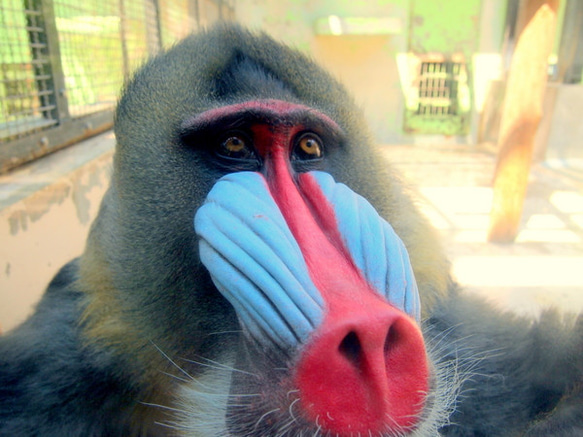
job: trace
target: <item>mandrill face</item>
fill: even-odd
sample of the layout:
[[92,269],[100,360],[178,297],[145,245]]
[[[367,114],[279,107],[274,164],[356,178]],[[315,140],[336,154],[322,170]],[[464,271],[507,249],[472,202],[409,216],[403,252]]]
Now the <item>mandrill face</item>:
[[[366,200],[324,171],[308,171],[307,166],[320,167],[329,149],[341,147],[343,133],[339,125],[327,116],[309,107],[280,100],[257,100],[223,107],[202,113],[188,124],[186,136],[214,138],[214,132],[220,132],[216,144],[217,158],[248,167],[249,171],[235,171],[219,179],[196,214],[195,229],[200,238],[200,256],[218,290],[234,306],[240,325],[243,356],[237,358],[230,394],[237,396],[226,405],[232,433],[245,435],[259,428],[263,434],[278,433],[281,422],[297,431],[326,432],[334,435],[397,432],[413,429],[422,410],[429,385],[429,371],[423,340],[418,324],[420,313],[418,291],[405,247],[392,228]],[[266,421],[258,424],[257,413]]]
[[[119,191],[124,193],[123,206],[135,201],[135,208],[143,210],[144,186],[157,211],[154,218],[149,207],[147,226],[137,227],[122,237],[129,241],[157,241],[152,250],[164,254],[165,266],[184,274],[161,287],[179,296],[172,302],[173,319],[161,310],[177,339],[174,354],[188,361],[179,366],[194,380],[180,387],[179,417],[168,421],[189,435],[332,435],[405,435],[420,429],[433,430],[446,418],[449,402],[436,409],[435,399],[449,397],[439,386],[421,331],[420,291],[433,299],[443,291],[449,274],[438,249],[419,256],[413,266],[406,247],[422,243],[431,246],[433,237],[397,182],[390,179],[344,89],[306,58],[268,39],[231,29],[189,39],[145,67],[128,87],[120,103],[116,123],[120,142],[116,168]],[[157,118],[133,108],[141,95],[154,92],[173,120],[145,137],[142,133]],[[151,174],[164,175],[152,181],[149,170],[137,176],[135,168],[145,157],[158,168]],[[164,332],[154,343],[167,353],[168,333]],[[171,239],[165,232],[169,222],[180,224]],[[197,337],[207,342],[199,348],[182,340]],[[163,87],[186,80],[180,93]],[[184,301],[184,309],[176,309],[175,300]],[[159,299],[170,301],[168,293]],[[178,324],[176,312],[184,318]]]
[[[443,389],[421,332],[422,301],[430,305],[446,291],[449,278],[445,261],[430,230],[370,142],[366,128],[344,89],[305,57],[263,36],[256,36],[236,28],[222,28],[190,38],[148,63],[129,83],[119,105],[115,122],[118,144],[110,198],[99,219],[112,233],[107,242],[95,237],[89,248],[102,246],[109,260],[113,289],[124,290],[121,319],[131,317],[131,326],[148,326],[131,340],[138,364],[142,362],[155,393],[166,392],[164,399],[148,398],[148,404],[171,405],[168,415],[155,419],[183,431],[185,435],[249,436],[296,435],[364,436],[431,435],[449,414],[451,391]],[[89,336],[102,335],[94,304],[89,303]],[[175,387],[153,370],[163,368],[168,373],[179,371]],[[129,343],[127,331],[110,334],[109,342]],[[410,257],[408,252],[420,246],[427,248]],[[160,350],[172,363],[161,361]]]

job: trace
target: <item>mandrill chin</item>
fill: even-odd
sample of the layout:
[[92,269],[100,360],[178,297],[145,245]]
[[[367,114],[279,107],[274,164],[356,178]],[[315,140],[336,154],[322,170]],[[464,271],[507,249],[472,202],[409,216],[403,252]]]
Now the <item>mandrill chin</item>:
[[115,115],[116,149],[112,179],[81,257],[65,265],[49,285],[32,318],[0,339],[0,436],[331,436],[583,436],[583,320],[545,313],[535,322],[495,311],[485,303],[460,291],[449,276],[448,265],[433,231],[373,145],[362,116],[343,87],[309,59],[264,35],[250,33],[236,26],[223,25],[188,38],[143,66],[126,86]]

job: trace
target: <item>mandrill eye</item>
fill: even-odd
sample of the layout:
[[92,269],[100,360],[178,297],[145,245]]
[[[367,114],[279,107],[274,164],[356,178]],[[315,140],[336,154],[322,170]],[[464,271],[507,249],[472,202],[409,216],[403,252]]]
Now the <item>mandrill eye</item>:
[[293,152],[292,157],[293,160],[312,160],[321,158],[323,153],[323,148],[321,139],[314,133],[305,133],[297,139]]
[[250,140],[246,135],[236,132],[238,133],[231,133],[224,137],[220,142],[219,149],[217,152],[220,156],[232,159],[243,160],[255,160],[256,156]]

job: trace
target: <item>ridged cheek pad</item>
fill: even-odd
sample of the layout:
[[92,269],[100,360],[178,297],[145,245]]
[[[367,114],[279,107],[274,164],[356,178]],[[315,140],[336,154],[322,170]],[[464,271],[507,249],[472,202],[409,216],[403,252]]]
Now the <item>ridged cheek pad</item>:
[[[216,287],[234,307],[243,328],[250,335],[262,344],[274,343],[285,349],[294,348],[304,343],[323,320],[326,309],[326,303],[313,281],[301,251],[272,195],[265,179],[260,173],[240,172],[227,175],[218,181],[209,193],[205,203],[196,213],[194,222],[195,230],[200,239],[200,259],[209,272]],[[420,315],[419,294],[405,247],[390,225],[376,211],[368,201],[324,172],[311,172],[301,176],[313,178],[334,211],[337,228],[347,251],[364,279],[392,305],[419,321]]]

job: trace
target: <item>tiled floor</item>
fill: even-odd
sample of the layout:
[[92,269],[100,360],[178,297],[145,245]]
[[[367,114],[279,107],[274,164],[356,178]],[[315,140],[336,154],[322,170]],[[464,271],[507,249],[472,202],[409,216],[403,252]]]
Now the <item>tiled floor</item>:
[[495,157],[492,152],[469,146],[392,146],[382,146],[386,156],[418,190],[422,201],[422,209],[441,232],[457,279],[469,292],[482,293],[504,308],[527,314],[537,314],[543,307],[556,306],[567,311],[583,312],[583,163],[579,161],[536,164],[532,168],[520,232],[514,244],[504,245],[487,243],[486,238],[492,194],[490,184],[494,169]]

